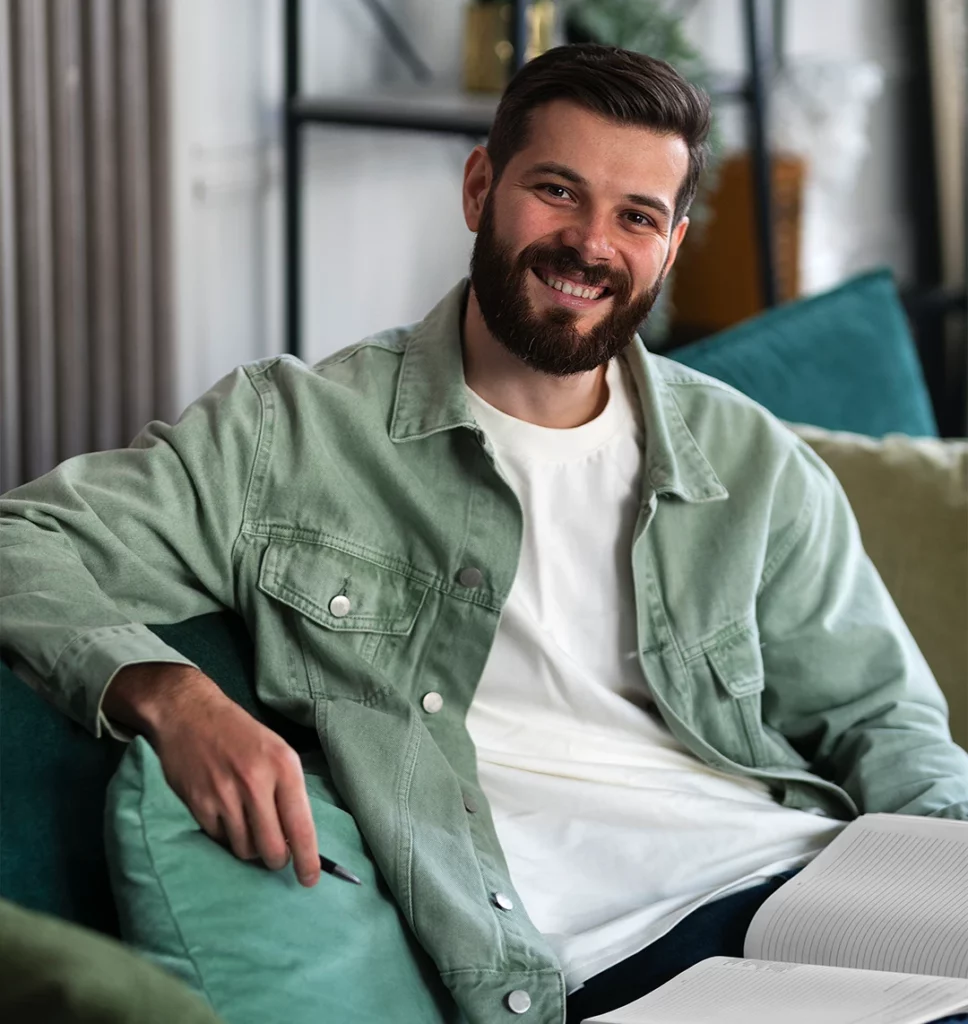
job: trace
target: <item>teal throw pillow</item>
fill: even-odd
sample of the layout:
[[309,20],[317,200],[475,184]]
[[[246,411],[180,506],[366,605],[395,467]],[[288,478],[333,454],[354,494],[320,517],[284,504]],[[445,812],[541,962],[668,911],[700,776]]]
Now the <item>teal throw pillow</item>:
[[202,832],[187,808],[168,786],[156,754],[143,738],[131,743],[107,792],[106,837],[109,867],[123,938],[204,996],[227,1024],[263,1024],[267,1022],[365,1024],[391,1020],[400,1024],[450,1024],[462,1018],[428,957],[416,943],[370,857],[354,821],[335,795],[321,754],[303,755],[306,780],[321,852],[355,873],[363,882],[359,887],[324,873],[314,889],[300,887],[291,866],[274,873],[257,863],[240,861]]
[[672,359],[732,385],[783,420],[878,437],[894,432],[914,436],[937,436],[938,430],[918,357],[890,272],[882,270],[860,276],[827,293],[781,306],[711,337],[668,353]]

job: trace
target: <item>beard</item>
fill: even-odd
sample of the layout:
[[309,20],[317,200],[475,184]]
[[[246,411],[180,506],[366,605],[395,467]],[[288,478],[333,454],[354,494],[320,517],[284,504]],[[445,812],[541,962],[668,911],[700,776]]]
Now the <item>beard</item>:
[[[586,264],[571,247],[550,247],[534,242],[516,256],[496,235],[490,194],[485,201],[471,259],[471,282],[485,323],[492,336],[514,355],[535,370],[556,377],[565,377],[602,367],[631,343],[634,334],[646,319],[657,298],[665,276],[665,266],[654,284],[643,293],[633,296],[630,276],[624,271],[599,264]],[[527,277],[537,267],[583,282],[586,287],[605,287],[610,291],[611,310],[583,334],[575,327],[581,313],[563,307],[538,314],[533,307],[527,292]]]

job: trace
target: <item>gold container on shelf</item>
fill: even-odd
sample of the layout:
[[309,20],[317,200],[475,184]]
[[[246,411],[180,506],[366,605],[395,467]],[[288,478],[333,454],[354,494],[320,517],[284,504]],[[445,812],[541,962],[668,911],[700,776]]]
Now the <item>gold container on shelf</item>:
[[[486,92],[501,92],[507,84],[513,72],[514,64],[513,44],[511,40],[512,8],[511,3],[491,2],[476,2],[468,5],[465,12],[464,37],[464,88],[469,91]],[[553,0],[537,0],[530,4],[528,12],[528,41],[525,60],[531,59],[551,48],[554,28],[555,5]]]

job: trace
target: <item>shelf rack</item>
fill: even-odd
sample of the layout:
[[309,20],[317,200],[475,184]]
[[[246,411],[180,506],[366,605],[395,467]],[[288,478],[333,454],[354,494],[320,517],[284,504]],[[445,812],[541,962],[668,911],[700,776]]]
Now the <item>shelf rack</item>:
[[[381,130],[390,129],[486,138],[500,97],[441,91],[425,86],[348,95],[306,96],[300,93],[300,0],[285,0],[284,251],[284,297],[286,351],[301,357],[301,268],[302,222],[301,179],[302,161],[301,132],[310,125],[338,125]],[[711,91],[714,101],[739,102],[746,105],[749,143],[752,156],[754,226],[760,257],[761,293],[766,307],[776,304],[776,285],[771,184],[767,126],[767,84],[774,64],[774,0],[742,0],[748,69],[743,76],[721,76],[714,80]],[[513,0],[512,43],[517,68],[526,49],[528,1]]]

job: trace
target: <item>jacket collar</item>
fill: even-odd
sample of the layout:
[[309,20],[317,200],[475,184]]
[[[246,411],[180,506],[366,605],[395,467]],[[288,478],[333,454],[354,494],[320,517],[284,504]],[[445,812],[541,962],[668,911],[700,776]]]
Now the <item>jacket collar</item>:
[[[390,428],[390,439],[397,443],[423,439],[440,432],[461,427],[478,429],[466,398],[461,345],[461,324],[468,285],[466,278],[453,288],[424,319],[413,328],[403,355]],[[638,335],[623,355],[634,381],[641,404],[646,442],[644,484],[644,497],[647,501],[651,493],[675,495],[688,502],[703,502],[728,498],[727,492],[690,431],[656,358],[648,353]]]
[[397,386],[389,437],[396,442],[419,440],[445,430],[461,427],[477,428],[466,397],[462,356],[461,323],[469,281],[465,279],[453,288],[422,321],[413,327],[403,355]]

